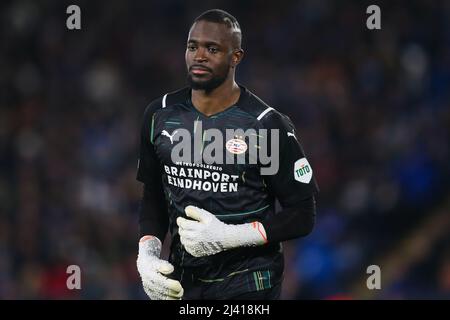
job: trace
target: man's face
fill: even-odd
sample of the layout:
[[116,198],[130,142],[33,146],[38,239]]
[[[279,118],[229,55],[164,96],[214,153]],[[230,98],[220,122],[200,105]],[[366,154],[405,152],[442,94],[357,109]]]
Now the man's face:
[[188,74],[188,81],[192,89],[210,91],[221,85],[227,78],[230,74],[230,69],[233,62],[232,32],[223,24],[204,21],[197,21],[192,27],[189,33],[186,52],[185,56]]

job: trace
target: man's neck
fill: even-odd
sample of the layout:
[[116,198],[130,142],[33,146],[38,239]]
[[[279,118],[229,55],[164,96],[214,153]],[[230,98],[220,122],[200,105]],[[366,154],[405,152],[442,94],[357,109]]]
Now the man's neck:
[[235,104],[239,100],[240,94],[240,88],[234,80],[228,83],[224,83],[210,92],[206,92],[205,90],[192,90],[191,98],[192,102],[196,109],[207,116],[210,116],[220,112]]

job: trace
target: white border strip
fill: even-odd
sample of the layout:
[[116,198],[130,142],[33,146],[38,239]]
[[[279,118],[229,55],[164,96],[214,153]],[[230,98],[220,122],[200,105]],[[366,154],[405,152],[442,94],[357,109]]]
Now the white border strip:
[[261,120],[261,118],[262,118],[270,111],[275,109],[271,107],[269,107],[263,111],[257,118],[257,120]]
[[166,106],[166,102],[167,94],[165,94],[162,101],[162,108],[165,108]]

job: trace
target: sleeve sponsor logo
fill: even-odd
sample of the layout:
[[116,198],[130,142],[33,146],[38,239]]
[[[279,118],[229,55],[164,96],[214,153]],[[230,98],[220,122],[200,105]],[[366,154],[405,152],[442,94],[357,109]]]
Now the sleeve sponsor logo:
[[296,161],[294,165],[294,179],[302,183],[309,183],[312,177],[312,169],[307,159],[305,157]]

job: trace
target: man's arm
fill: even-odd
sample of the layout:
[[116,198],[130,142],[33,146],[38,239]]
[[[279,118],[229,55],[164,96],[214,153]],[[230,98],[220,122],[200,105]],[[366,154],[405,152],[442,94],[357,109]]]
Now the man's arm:
[[168,219],[166,202],[164,196],[162,188],[158,188],[157,186],[149,185],[144,185],[143,190],[143,196],[138,209],[139,217],[139,237],[141,238],[148,235],[154,236],[163,241],[167,232],[169,223]]
[[[262,223],[266,231],[269,242],[276,242],[285,241],[308,235],[314,227],[316,214],[316,204],[315,195],[319,190],[313,173],[313,169],[308,161],[293,123],[286,115],[273,111],[262,120],[265,127],[271,130],[276,129],[279,131],[279,166],[278,171],[274,174],[263,177],[267,183],[269,192],[278,199],[282,209],[279,213],[267,217]],[[277,141],[270,141],[270,143],[277,143]]]
[[147,235],[152,235],[163,241],[168,229],[168,224],[167,207],[164,195],[161,177],[161,166],[153,145],[153,137],[155,121],[155,112],[160,109],[162,103],[161,99],[157,99],[146,108],[144,115],[140,133],[140,142],[139,159],[136,179],[144,184],[143,192],[143,196],[138,209],[139,219],[139,232],[140,238]]
[[277,214],[269,217],[261,222],[266,232],[268,242],[280,242],[306,236],[312,231],[315,223],[316,209],[314,196],[300,201],[297,205],[283,208],[283,210]]
[[177,218],[177,223],[179,227],[180,240],[190,254],[197,257],[212,255],[227,250],[239,247],[259,246],[271,242],[278,242],[285,241],[305,236],[311,232],[314,225],[315,215],[315,203],[314,196],[301,201],[296,207],[288,207],[279,213],[268,218],[262,222],[255,221],[250,223],[240,224],[236,225],[224,223],[216,218],[213,214],[203,209],[191,206],[185,207],[186,216],[194,220],[186,219],[181,217]]
[[147,107],[144,116],[144,120],[141,127],[139,160],[138,165],[137,180],[144,183],[143,197],[139,207],[139,232],[140,236],[138,257],[137,260],[137,268],[141,277],[144,290],[151,300],[169,300],[180,299],[183,294],[183,289],[180,282],[167,278],[174,271],[174,267],[167,261],[160,259],[162,243],[167,232],[169,220],[168,219],[167,207],[162,186],[160,163],[153,146],[154,119],[155,111],[159,109],[161,105],[161,99],[158,99]]

